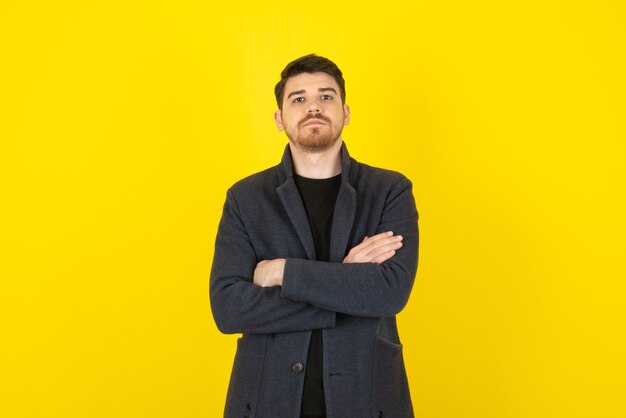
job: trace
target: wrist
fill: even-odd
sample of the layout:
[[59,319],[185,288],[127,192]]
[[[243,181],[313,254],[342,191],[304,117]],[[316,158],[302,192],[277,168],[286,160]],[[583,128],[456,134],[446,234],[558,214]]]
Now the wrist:
[[283,281],[284,271],[286,260],[281,258],[282,259],[277,259],[275,260],[276,264],[275,276],[276,282],[277,285],[282,286]]

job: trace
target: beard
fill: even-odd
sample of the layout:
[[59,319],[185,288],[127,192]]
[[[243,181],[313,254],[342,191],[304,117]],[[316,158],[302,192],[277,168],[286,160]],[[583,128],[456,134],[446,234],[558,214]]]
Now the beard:
[[[297,147],[307,153],[318,153],[330,149],[337,141],[341,135],[343,126],[340,126],[338,130],[331,124],[330,120],[320,117],[326,124],[316,126],[300,126],[300,129],[294,132],[285,131],[290,141]],[[300,125],[306,124],[311,118],[307,118],[300,123]]]

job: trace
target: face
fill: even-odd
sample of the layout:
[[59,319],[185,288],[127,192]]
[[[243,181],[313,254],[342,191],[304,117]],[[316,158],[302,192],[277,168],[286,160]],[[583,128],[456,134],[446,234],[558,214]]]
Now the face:
[[340,137],[344,125],[349,125],[350,108],[341,102],[339,87],[333,77],[325,73],[317,72],[315,73],[303,73],[288,79],[285,85],[282,109],[275,112],[275,120],[279,131],[285,130],[287,136],[294,145],[305,152],[321,152],[332,147]]

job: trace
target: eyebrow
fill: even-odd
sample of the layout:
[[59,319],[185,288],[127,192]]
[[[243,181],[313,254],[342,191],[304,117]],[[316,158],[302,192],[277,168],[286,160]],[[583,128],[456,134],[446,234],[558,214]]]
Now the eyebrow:
[[[334,88],[330,87],[324,87],[322,88],[318,88],[318,92],[326,92],[331,91],[337,94],[336,90]],[[294,95],[298,95],[306,92],[304,91],[306,90],[296,90],[298,91],[294,91],[288,94],[287,99]]]

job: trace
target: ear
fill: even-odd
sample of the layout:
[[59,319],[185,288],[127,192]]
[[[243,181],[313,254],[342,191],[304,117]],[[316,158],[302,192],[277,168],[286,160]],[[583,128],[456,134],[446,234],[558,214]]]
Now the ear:
[[344,111],[344,119],[343,124],[345,125],[349,125],[350,119],[350,107],[346,104],[343,105]]
[[282,115],[281,110],[277,110],[276,112],[275,110],[274,117],[275,121],[278,131],[282,131],[284,128],[282,121]]

